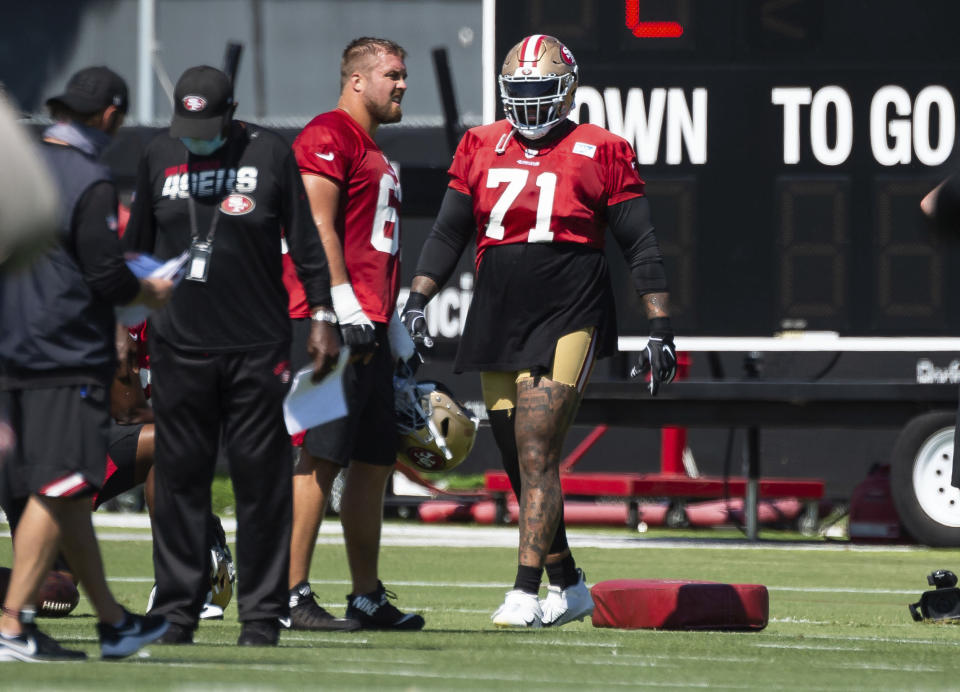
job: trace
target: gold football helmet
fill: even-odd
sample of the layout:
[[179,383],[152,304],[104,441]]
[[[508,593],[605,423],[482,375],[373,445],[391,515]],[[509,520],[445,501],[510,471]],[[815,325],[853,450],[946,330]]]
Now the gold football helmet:
[[578,83],[578,66],[571,52],[557,39],[550,35],[530,35],[511,48],[506,57],[499,78],[499,86],[506,119],[527,139],[538,139],[567,117],[574,103],[574,96]]
[[466,459],[475,442],[478,420],[471,412],[455,400],[451,392],[437,382],[417,382],[411,378],[396,377],[395,382],[395,397],[397,420],[397,457],[400,462],[418,471],[436,472],[452,470]]
[[234,566],[229,549],[225,546],[211,547],[211,587],[209,595],[209,601],[222,609],[226,608],[232,598],[233,586],[236,578]]
[[226,536],[219,518],[213,515],[214,524],[213,528],[214,539],[209,551],[210,559],[210,588],[207,593],[204,605],[200,615],[200,619],[221,619],[226,608],[231,600],[236,579],[235,567],[230,549],[227,544]]

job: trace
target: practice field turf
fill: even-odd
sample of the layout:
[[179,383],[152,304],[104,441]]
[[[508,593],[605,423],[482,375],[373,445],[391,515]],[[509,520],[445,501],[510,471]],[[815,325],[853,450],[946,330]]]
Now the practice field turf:
[[[906,608],[927,588],[925,576],[938,567],[960,572],[960,552],[902,547],[860,549],[846,544],[786,540],[767,531],[768,539],[754,545],[722,533],[665,532],[640,535],[623,530],[570,529],[571,541],[590,582],[619,578],[677,578],[765,584],[770,590],[770,624],[764,631],[748,633],[596,630],[588,620],[549,631],[496,631],[488,618],[512,583],[515,561],[516,528],[440,527],[390,521],[386,529],[380,569],[387,586],[399,594],[398,607],[423,612],[428,626],[420,633],[365,632],[342,634],[284,632],[278,649],[238,648],[235,602],[228,607],[225,621],[202,623],[192,647],[152,646],[126,661],[51,665],[0,663],[0,689],[182,689],[207,690],[320,689],[537,689],[666,688],[842,690],[959,689],[960,681],[960,626],[913,623]],[[152,581],[149,535],[143,528],[98,526],[108,573],[116,595],[128,607],[142,612]],[[323,527],[314,561],[314,588],[322,605],[342,614],[349,585],[338,524],[332,520]],[[94,657],[98,651],[89,604],[84,599],[72,617],[41,622],[50,634]],[[0,564],[10,564],[10,538],[0,538]],[[104,521],[117,521],[128,515],[99,515]]]

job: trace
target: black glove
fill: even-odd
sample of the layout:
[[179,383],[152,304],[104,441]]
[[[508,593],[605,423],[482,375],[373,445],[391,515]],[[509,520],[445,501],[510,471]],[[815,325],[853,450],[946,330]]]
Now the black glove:
[[342,341],[345,345],[349,346],[353,355],[366,355],[372,353],[376,346],[376,334],[372,323],[363,311],[349,282],[331,287],[331,294],[334,310],[338,318]]
[[426,305],[429,299],[421,293],[411,292],[408,297],[401,315],[401,322],[417,346],[421,345],[430,349],[433,345],[433,341],[428,334],[424,311]]
[[350,347],[352,354],[364,354],[373,351],[376,345],[376,338],[373,326],[369,324],[348,324],[340,323],[341,338],[344,344]]
[[669,318],[653,318],[651,322],[651,335],[645,348],[640,354],[638,362],[632,369],[630,373],[631,378],[650,372],[648,387],[651,395],[656,395],[661,384],[671,383],[676,375],[677,364],[676,353],[673,341],[673,334],[670,324]]

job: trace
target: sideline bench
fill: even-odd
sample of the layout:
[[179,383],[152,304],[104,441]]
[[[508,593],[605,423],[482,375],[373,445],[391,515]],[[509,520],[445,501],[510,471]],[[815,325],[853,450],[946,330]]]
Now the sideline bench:
[[[651,397],[640,382],[593,382],[585,391],[576,423],[615,426],[660,428],[665,426],[731,428],[747,429],[747,478],[729,478],[729,495],[744,495],[747,537],[757,539],[757,500],[763,497],[795,497],[813,502],[823,496],[823,482],[807,479],[760,479],[759,428],[849,427],[854,428],[903,428],[911,419],[929,411],[957,409],[958,392],[956,384],[918,384],[908,381],[815,381],[759,380],[688,380],[664,386],[656,397]],[[723,497],[722,478],[691,478],[673,474],[563,473],[560,478],[564,493],[626,497]],[[510,492],[506,474],[493,472],[486,475],[486,489],[493,493]]]
[[[561,472],[561,488],[564,496],[619,497],[625,498],[629,504],[628,523],[635,527],[640,520],[639,505],[643,498],[675,498],[686,500],[747,496],[749,480],[742,477],[721,478],[708,476],[695,478],[679,474],[652,473],[642,474],[595,472],[584,473]],[[804,502],[805,506],[803,521],[813,526],[817,520],[818,502],[824,495],[824,481],[816,479],[766,478],[759,480],[757,493],[760,499],[795,498]],[[507,474],[503,472],[487,472],[484,476],[484,486],[498,504],[498,513],[506,512],[506,498],[512,491]]]

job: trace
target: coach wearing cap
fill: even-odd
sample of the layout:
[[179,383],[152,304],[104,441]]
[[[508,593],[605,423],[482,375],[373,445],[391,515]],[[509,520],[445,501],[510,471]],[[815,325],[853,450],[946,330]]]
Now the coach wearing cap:
[[138,301],[156,309],[168,299],[172,288],[170,280],[137,279],[125,264],[117,234],[117,193],[108,168],[98,160],[122,121],[128,105],[125,81],[106,67],[90,67],[72,76],[64,93],[47,101],[56,123],[44,131],[41,151],[59,192],[61,207],[59,236],[46,252],[21,271],[0,271],[0,410],[10,411],[17,442],[15,453],[4,464],[4,509],[16,530],[13,572],[0,619],[0,660],[69,660],[86,657],[82,652],[68,651],[37,631],[32,623],[31,604],[58,550],[62,550],[86,591],[100,619],[99,632],[103,656],[127,655],[167,629],[163,617],[141,618],[125,612],[108,590],[91,522],[91,496],[102,483],[108,442],[109,386],[116,365],[114,306]]
[[[157,595],[153,611],[166,615],[172,624],[163,641],[190,644],[209,583],[209,559],[205,523],[210,513],[210,485],[222,439],[236,496],[239,617],[243,624],[239,645],[276,645],[279,618],[288,615],[287,576],[291,519],[291,447],[283,426],[282,400],[289,386],[290,323],[287,317],[287,296],[282,280],[281,249],[287,247],[315,314],[332,316],[327,263],[292,150],[276,133],[232,118],[236,106],[229,77],[211,66],[189,68],[176,84],[171,128],[150,142],[141,160],[133,206],[123,242],[166,259],[188,252],[186,274],[169,305],[150,320],[150,349],[156,429],[154,555]],[[308,344],[318,378],[328,373],[339,351],[339,335],[333,323],[315,319]]]

